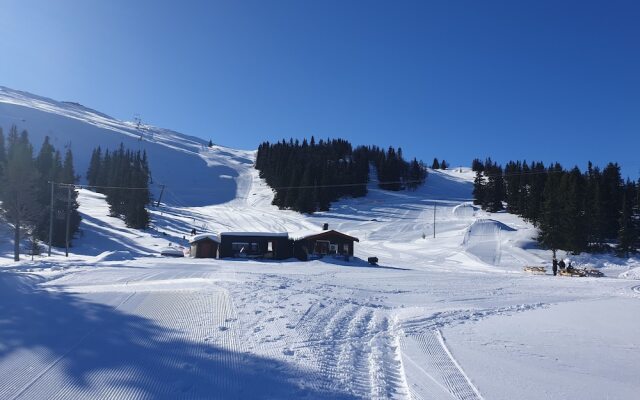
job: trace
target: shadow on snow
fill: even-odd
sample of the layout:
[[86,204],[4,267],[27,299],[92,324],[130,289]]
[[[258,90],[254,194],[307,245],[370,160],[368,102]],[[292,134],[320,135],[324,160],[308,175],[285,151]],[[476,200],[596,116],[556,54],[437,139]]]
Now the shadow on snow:
[[77,295],[47,291],[38,288],[39,279],[28,275],[5,272],[0,274],[0,374],[0,398],[50,398],[58,395],[75,398],[131,397],[160,399],[169,398],[351,398],[348,394],[310,387],[314,380],[295,366],[278,361],[244,353],[230,351],[206,342],[197,342],[184,339],[180,331],[160,326],[151,320],[121,312],[115,307],[90,302]]

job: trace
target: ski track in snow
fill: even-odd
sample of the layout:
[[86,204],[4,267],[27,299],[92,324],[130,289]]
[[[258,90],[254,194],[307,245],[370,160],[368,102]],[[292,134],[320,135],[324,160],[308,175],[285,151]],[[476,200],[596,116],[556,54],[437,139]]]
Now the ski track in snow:
[[[483,310],[458,310],[446,312],[437,312],[429,316],[410,319],[400,322],[399,334],[401,346],[404,352],[404,356],[414,369],[423,375],[422,381],[431,381],[438,387],[446,391],[454,398],[460,400],[480,400],[484,398],[458,363],[446,345],[441,330],[449,326],[474,321],[491,316],[502,315],[534,309],[547,306],[541,303],[537,303]],[[430,398],[430,394],[420,388],[410,387],[411,398],[418,399]],[[412,376],[414,383],[416,378]]]

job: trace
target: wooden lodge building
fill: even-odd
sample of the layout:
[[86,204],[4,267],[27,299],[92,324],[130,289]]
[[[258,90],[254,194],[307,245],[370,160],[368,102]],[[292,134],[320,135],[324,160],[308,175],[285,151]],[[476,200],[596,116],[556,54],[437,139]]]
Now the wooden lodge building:
[[359,242],[359,239],[334,230],[326,230],[321,232],[301,232],[294,236],[293,240],[294,246],[294,255],[299,259],[305,261],[310,259],[319,258],[329,255],[338,255],[351,258],[354,254],[354,242]]
[[321,231],[308,231],[295,233],[290,235],[286,232],[281,233],[259,232],[225,232],[218,234],[203,234],[194,236],[190,241],[191,249],[191,257],[198,258],[259,258],[281,260],[295,257],[303,261],[321,258],[328,255],[339,256],[348,258],[354,256],[354,243],[359,241],[359,239],[334,230],[325,230]]
[[220,234],[220,247],[219,258],[226,258],[232,257],[237,258],[261,258],[276,259],[280,260],[292,257],[292,247],[287,233],[247,232],[225,232]]

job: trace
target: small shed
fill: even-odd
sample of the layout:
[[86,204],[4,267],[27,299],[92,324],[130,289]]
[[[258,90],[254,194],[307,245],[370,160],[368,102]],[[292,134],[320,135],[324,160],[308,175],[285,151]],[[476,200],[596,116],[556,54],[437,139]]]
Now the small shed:
[[334,230],[326,230],[318,232],[299,232],[291,236],[294,241],[294,255],[301,260],[307,260],[310,258],[319,258],[328,255],[354,256],[354,242],[359,242],[359,239]]
[[217,234],[209,233],[204,233],[197,235],[193,236],[190,241],[190,253],[191,257],[198,258],[217,258],[219,248],[220,240]]
[[292,242],[289,240],[288,233],[258,232],[224,232],[220,234],[220,258],[234,257],[237,258],[260,258],[283,259],[292,257]]

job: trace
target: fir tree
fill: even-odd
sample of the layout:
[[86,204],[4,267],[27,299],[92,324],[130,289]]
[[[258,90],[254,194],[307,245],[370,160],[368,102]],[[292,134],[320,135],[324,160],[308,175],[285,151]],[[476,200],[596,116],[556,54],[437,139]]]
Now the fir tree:
[[100,146],[93,150],[88,169],[86,176],[87,180],[90,186],[94,186],[98,185],[101,172],[100,168],[101,168],[102,151]]
[[[0,126],[0,179],[2,179],[3,173],[5,166],[7,159],[6,161],[6,156],[5,141],[4,134],[2,129]],[[1,192],[2,188],[0,188]]]
[[472,171],[475,172],[479,171],[483,171],[484,167],[484,165],[480,159],[477,158],[472,161]]
[[627,182],[624,188],[622,199],[622,204],[619,221],[618,244],[616,251],[619,256],[628,257],[630,252],[634,250],[634,247],[638,239],[638,233],[633,216],[633,206],[635,186],[632,182]]
[[33,155],[33,149],[28,139],[28,135],[25,130],[18,136],[17,129],[14,125],[10,131],[8,139],[7,159],[1,183],[2,191],[1,197],[4,216],[14,228],[14,260],[19,262],[20,244],[23,229],[33,227],[41,212],[41,208],[37,201],[37,190],[38,174],[34,164]]
[[486,181],[485,181],[483,172],[481,170],[477,170],[474,180],[473,189],[473,198],[474,196],[473,204],[483,206],[485,199],[485,187]]
[[50,200],[51,194],[51,182],[56,182],[61,165],[56,163],[56,153],[54,147],[50,144],[49,137],[46,136],[35,161],[35,165],[38,172],[39,178],[37,184],[37,201],[43,207],[43,211],[38,219],[36,223],[35,232],[40,239],[48,241],[50,212],[51,204]]
[[440,164],[437,158],[434,158],[431,168],[435,170],[440,169]]
[[555,256],[557,250],[562,249],[565,245],[565,238],[563,234],[563,229],[562,206],[561,175],[558,171],[550,174],[545,186],[543,194],[544,198],[541,215],[540,226],[540,230],[538,238],[539,243],[544,247],[552,250]]

